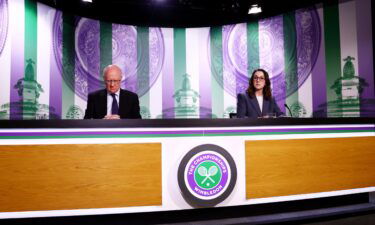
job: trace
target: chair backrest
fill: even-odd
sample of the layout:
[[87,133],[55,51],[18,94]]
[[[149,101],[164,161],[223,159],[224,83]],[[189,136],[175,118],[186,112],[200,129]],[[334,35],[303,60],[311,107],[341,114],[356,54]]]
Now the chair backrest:
[[229,113],[229,117],[232,118],[237,118],[237,113]]

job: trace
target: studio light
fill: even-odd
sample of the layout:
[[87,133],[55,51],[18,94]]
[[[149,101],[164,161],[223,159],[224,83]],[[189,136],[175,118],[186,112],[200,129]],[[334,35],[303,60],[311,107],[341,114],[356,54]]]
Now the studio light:
[[257,14],[262,12],[261,6],[260,8],[258,5],[259,4],[253,4],[255,5],[251,5],[251,7],[249,9],[248,14]]

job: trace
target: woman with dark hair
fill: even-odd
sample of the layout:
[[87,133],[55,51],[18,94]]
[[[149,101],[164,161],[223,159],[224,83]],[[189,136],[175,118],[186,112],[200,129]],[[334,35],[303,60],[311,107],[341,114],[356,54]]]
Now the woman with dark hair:
[[248,118],[271,117],[278,117],[283,115],[278,106],[275,100],[272,98],[271,85],[268,73],[262,69],[257,69],[253,71],[253,72],[251,77],[249,81],[249,86],[246,93],[241,93],[237,95],[237,118]]

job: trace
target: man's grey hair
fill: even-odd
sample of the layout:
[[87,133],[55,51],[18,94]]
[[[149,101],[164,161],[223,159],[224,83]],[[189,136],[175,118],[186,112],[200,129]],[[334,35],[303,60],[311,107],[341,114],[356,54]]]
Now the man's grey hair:
[[114,68],[115,68],[119,69],[121,73],[121,78],[123,76],[122,71],[120,67],[114,64],[113,64],[106,66],[103,70],[103,77],[104,79],[105,75],[109,69]]

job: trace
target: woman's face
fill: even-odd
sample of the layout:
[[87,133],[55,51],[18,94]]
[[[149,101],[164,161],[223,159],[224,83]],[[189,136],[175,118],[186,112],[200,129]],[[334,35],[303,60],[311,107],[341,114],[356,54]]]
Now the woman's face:
[[255,72],[253,79],[253,83],[254,87],[257,91],[260,90],[262,90],[264,87],[266,82],[265,81],[265,76],[263,72],[262,71],[259,71]]

